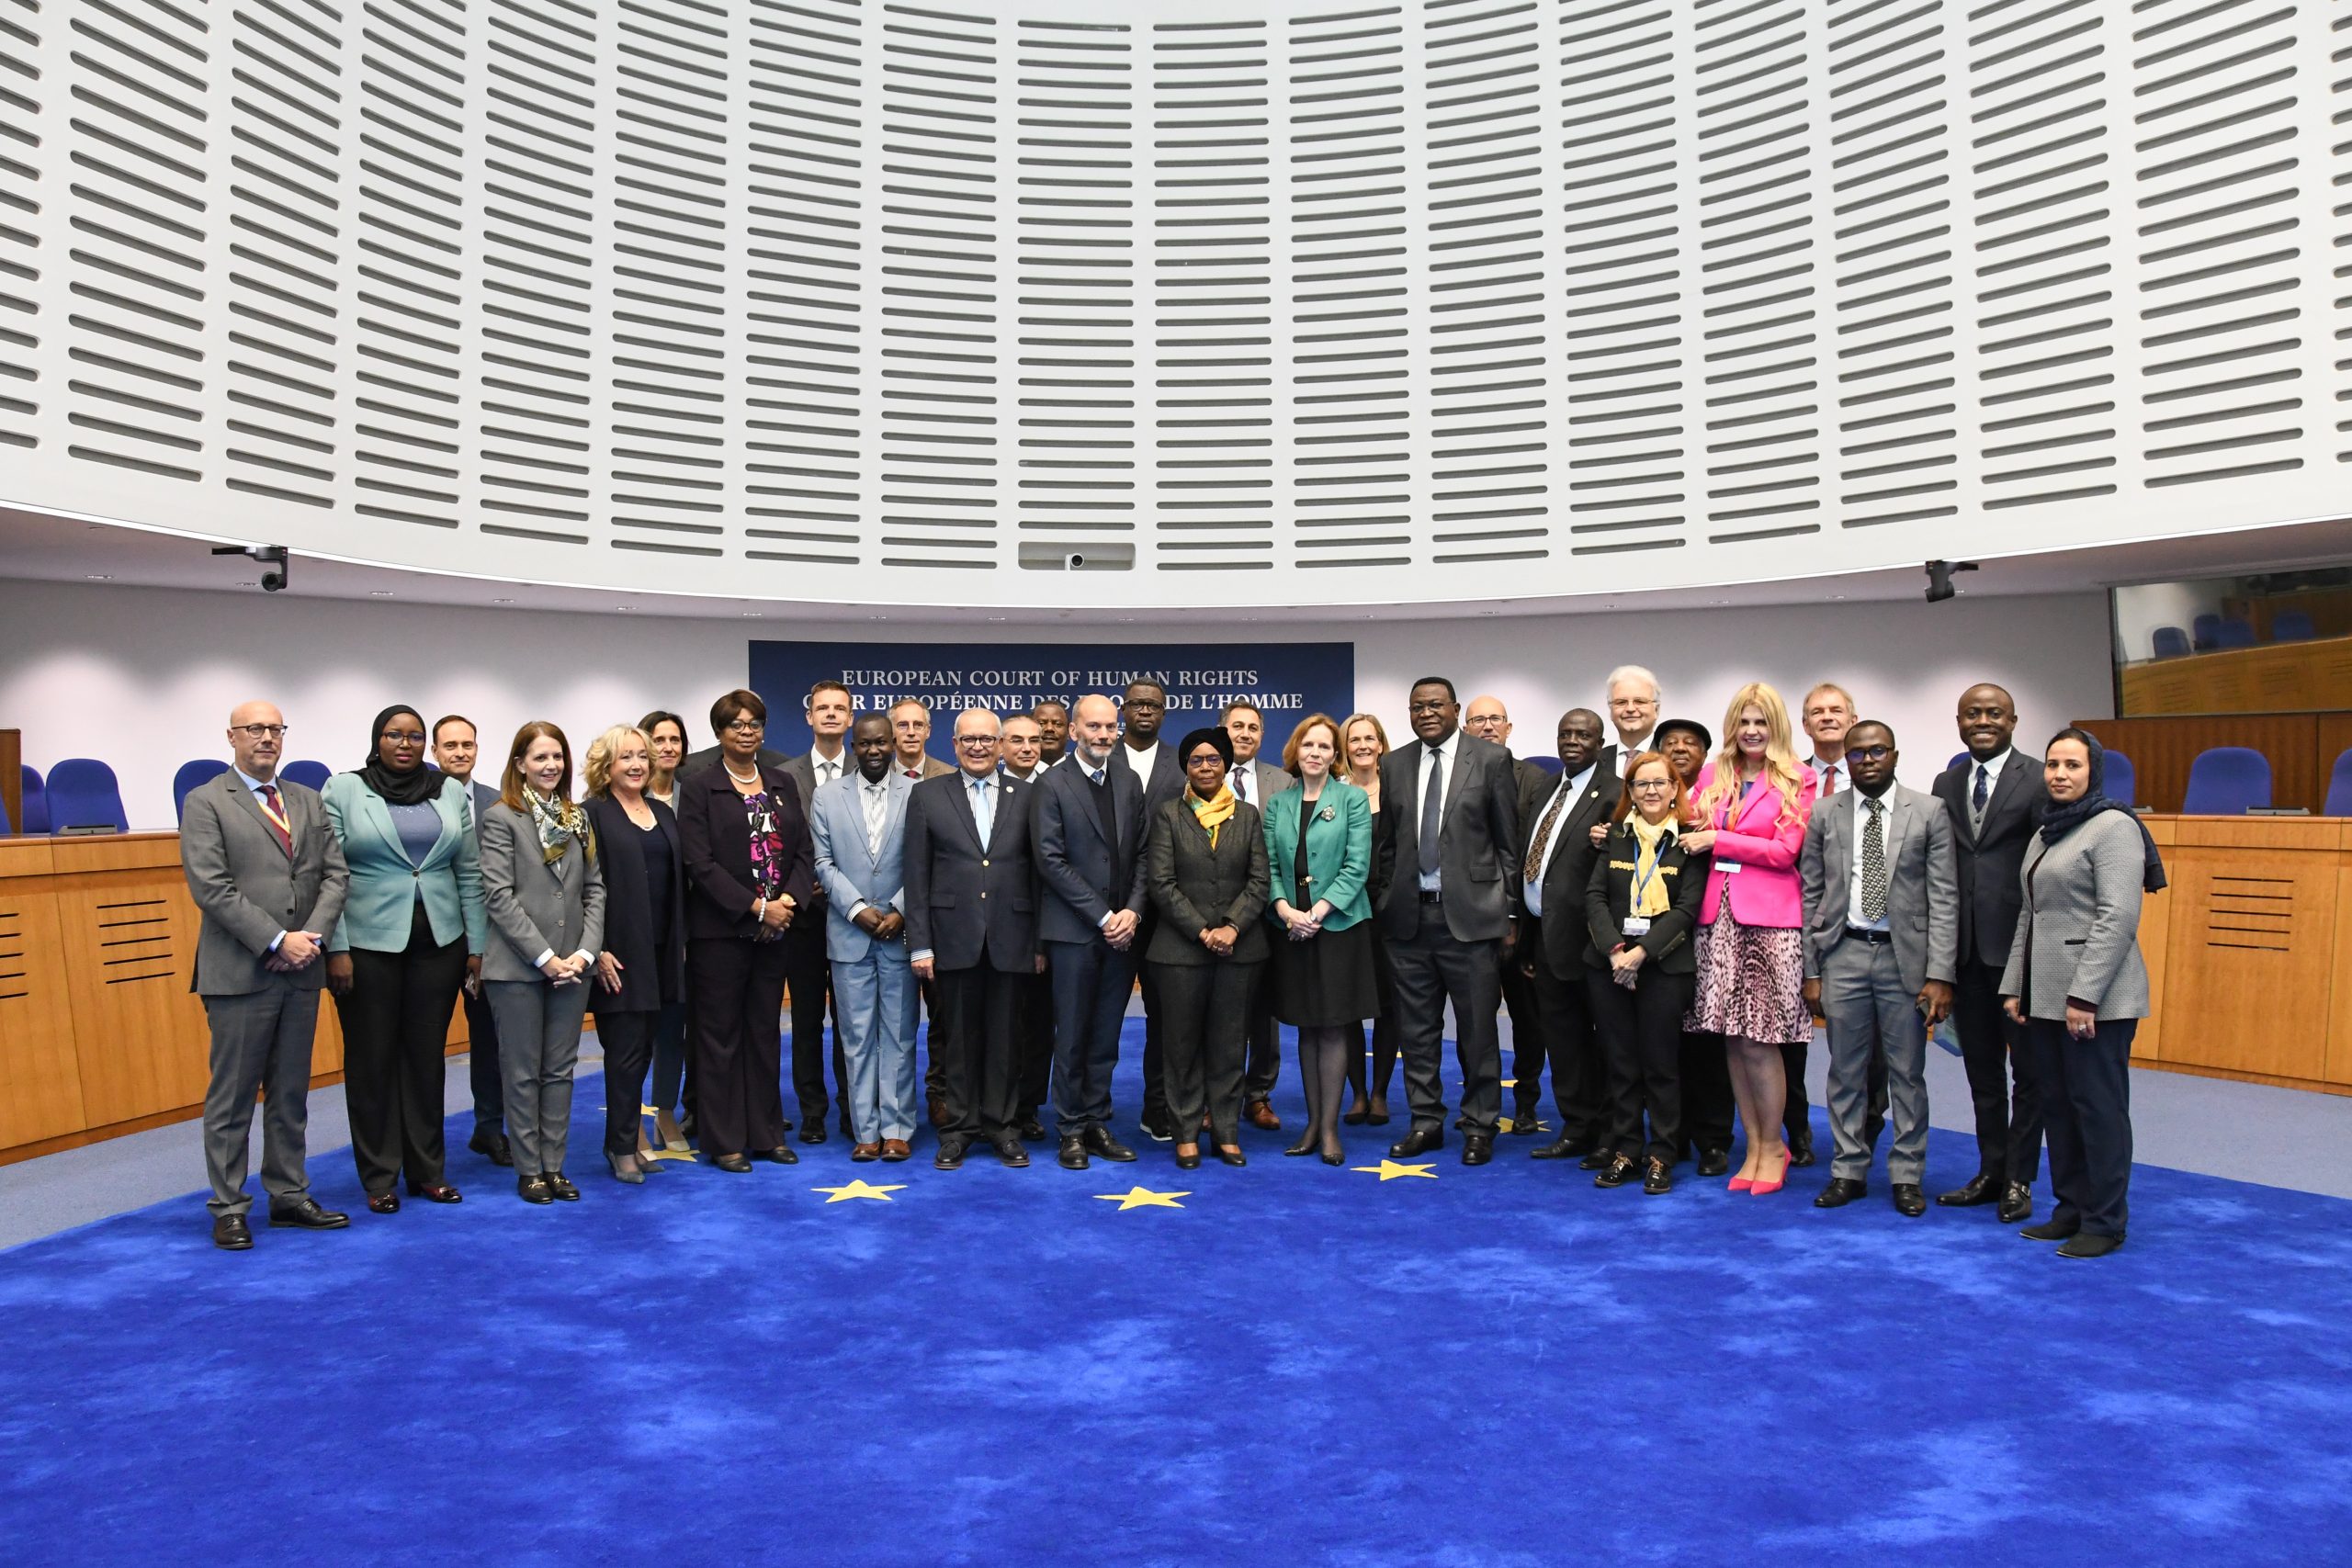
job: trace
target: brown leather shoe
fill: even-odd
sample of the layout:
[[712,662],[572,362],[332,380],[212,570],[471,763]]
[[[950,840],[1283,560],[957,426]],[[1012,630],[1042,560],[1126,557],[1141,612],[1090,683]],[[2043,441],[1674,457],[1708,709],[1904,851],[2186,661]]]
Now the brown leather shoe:
[[1245,1111],[1245,1119],[1253,1126],[1263,1131],[1281,1131],[1283,1124],[1278,1115],[1272,1111],[1269,1101],[1263,1099],[1250,1100]]
[[883,1144],[877,1143],[859,1143],[853,1147],[851,1157],[854,1162],[872,1162],[882,1155]]
[[882,1141],[880,1157],[887,1162],[903,1161],[910,1156],[910,1148],[907,1140],[895,1138],[887,1138]]

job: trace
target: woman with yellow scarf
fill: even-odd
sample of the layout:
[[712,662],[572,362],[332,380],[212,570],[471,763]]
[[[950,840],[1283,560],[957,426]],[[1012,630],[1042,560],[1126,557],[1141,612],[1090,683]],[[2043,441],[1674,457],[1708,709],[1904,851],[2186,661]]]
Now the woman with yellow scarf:
[[1588,886],[1585,912],[1593,941],[1586,986],[1607,1073],[1608,1145],[1614,1156],[1594,1179],[1602,1189],[1622,1186],[1639,1173],[1647,1194],[1669,1192],[1682,1134],[1679,1065],[1683,1015],[1690,1001],[1697,974],[1691,941],[1706,885],[1706,858],[1682,846],[1683,788],[1664,755],[1646,750],[1634,757]]
[[1225,780],[1233,761],[1232,742],[1224,728],[1197,729],[1185,737],[1176,753],[1188,783],[1184,795],[1159,807],[1148,826],[1146,887],[1160,918],[1143,957],[1155,973],[1161,1022],[1162,1055],[1179,1168],[1198,1168],[1200,1131],[1205,1114],[1221,1162],[1237,1167],[1247,1164],[1238,1140],[1249,1010],[1259,970],[1271,952],[1261,919],[1270,888],[1267,854],[1259,809],[1236,798]]

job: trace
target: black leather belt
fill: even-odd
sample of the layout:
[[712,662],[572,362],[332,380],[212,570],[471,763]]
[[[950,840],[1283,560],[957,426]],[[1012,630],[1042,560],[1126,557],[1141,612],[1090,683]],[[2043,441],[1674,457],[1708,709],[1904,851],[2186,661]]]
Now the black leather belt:
[[1846,933],[1848,937],[1874,944],[1884,944],[1892,942],[1892,931],[1848,926]]
[[1432,905],[1442,902],[1442,890],[1419,889],[1418,893],[1419,903],[1426,905]]

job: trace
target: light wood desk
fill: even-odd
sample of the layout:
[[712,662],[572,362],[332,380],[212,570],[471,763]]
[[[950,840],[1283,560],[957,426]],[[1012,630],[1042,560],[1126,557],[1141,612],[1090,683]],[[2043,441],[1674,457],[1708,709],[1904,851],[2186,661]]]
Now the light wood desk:
[[[175,832],[0,840],[0,1164],[199,1115],[209,1076],[209,1032],[202,1003],[188,988],[199,919],[184,881]],[[333,1002],[322,1001],[312,1084],[339,1082],[343,1062],[341,1033]],[[466,1048],[466,1017],[454,1009],[448,1048]]]

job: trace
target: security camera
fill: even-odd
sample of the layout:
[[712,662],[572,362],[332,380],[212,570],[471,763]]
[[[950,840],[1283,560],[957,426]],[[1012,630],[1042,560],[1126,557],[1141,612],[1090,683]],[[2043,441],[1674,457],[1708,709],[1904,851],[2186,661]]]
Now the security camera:
[[284,545],[262,547],[216,547],[211,552],[214,556],[237,555],[245,557],[265,569],[259,579],[259,586],[266,592],[283,592],[288,585],[290,571],[288,549]]
[[1931,560],[1924,563],[1929,584],[1925,591],[1925,602],[1931,604],[1943,602],[1954,598],[1956,592],[1951,580],[1955,572],[1973,572],[1979,570],[1977,563],[1964,561]]
[[1078,551],[1066,554],[1065,560],[1066,569],[1072,570],[1082,570],[1086,563],[1086,557]]

